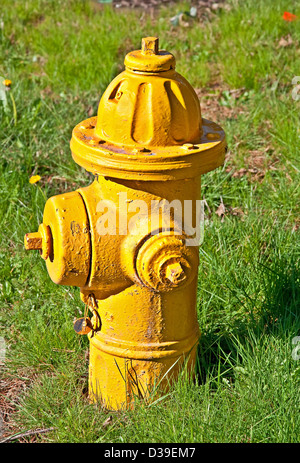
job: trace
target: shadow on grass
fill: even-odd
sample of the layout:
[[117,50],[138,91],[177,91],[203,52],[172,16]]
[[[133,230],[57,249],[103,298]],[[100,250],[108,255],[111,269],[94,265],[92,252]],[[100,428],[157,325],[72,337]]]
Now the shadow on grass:
[[[259,307],[257,307],[257,300],[250,297],[245,286],[242,290],[246,298],[245,317],[238,319],[231,324],[230,329],[224,324],[224,330],[220,324],[216,329],[212,326],[210,330],[202,333],[199,344],[196,373],[200,384],[203,384],[210,375],[217,377],[224,377],[231,376],[233,370],[228,366],[241,359],[239,348],[247,347],[250,338],[257,340],[265,336],[280,339],[292,338],[300,333],[300,272],[296,261],[287,262],[284,258],[272,263],[272,268],[260,263],[255,269],[260,298]],[[235,288],[230,288],[233,297],[240,301]],[[230,356],[230,362],[227,361]]]

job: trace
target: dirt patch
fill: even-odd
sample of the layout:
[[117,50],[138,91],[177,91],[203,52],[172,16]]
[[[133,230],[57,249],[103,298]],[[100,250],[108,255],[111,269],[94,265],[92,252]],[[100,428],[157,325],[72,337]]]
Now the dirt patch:
[[273,155],[273,151],[272,146],[268,145],[256,150],[250,150],[247,155],[244,159],[245,166],[237,170],[234,170],[233,166],[228,166],[225,171],[229,172],[232,171],[232,178],[240,178],[244,176],[248,177],[249,181],[254,182],[261,182],[264,178],[267,171],[277,171],[277,164],[280,163],[280,158]]
[[[111,3],[113,7],[118,8],[146,9],[151,8],[157,8],[163,5],[175,5],[179,1],[171,0],[114,0],[111,2],[102,2],[98,0],[98,4]],[[198,10],[208,8],[215,11],[226,6],[226,4],[224,1],[208,0],[200,0],[191,2],[191,6],[200,9]]]
[[2,368],[1,374],[0,385],[0,442],[8,436],[17,432],[16,425],[13,420],[13,416],[16,411],[20,396],[24,394],[28,387],[29,380],[21,377],[15,377],[11,375],[7,372],[5,368]]
[[245,88],[235,89],[231,89],[224,84],[216,83],[211,83],[208,88],[200,89],[194,89],[200,101],[202,117],[217,122],[222,122],[223,120],[236,119],[238,115],[244,112],[245,110],[243,106],[243,96],[245,93]]
[[[160,7],[171,7],[179,3],[179,1],[173,0],[114,0],[111,1],[107,0],[92,0],[91,3],[96,9],[100,9],[106,6],[111,5],[114,9],[123,10],[136,10],[141,11],[144,13],[149,13],[151,17],[158,11]],[[191,2],[190,8],[193,8],[193,17],[203,18],[203,16],[208,16],[208,19],[215,14],[218,10],[224,9],[228,11],[232,8],[225,1],[207,0],[196,0]],[[180,23],[182,18],[178,18]]]
[[[245,88],[231,89],[223,83],[213,83],[208,85],[208,88],[195,90],[199,98],[202,112],[202,117],[209,119],[221,125],[227,121],[236,119],[243,114],[247,114],[248,111],[246,103],[249,95]],[[240,146],[243,142],[236,133],[233,137],[234,141],[231,148],[229,145],[225,160],[226,166],[225,170],[232,175],[233,178],[240,178],[246,176],[250,182],[261,182],[264,178],[267,171],[276,171],[280,163],[280,156],[276,155],[268,136],[266,134],[264,145],[254,150],[248,150],[243,156],[243,163],[242,167],[237,168],[238,158],[238,152],[242,149]]]
[[[157,8],[162,5],[171,4],[175,4],[176,2],[175,1],[165,0],[141,0],[143,1],[135,0],[115,0],[111,2],[113,7],[118,8],[131,8],[135,9],[140,8],[138,9],[144,8],[142,9],[153,8]],[[102,3],[101,1],[97,3]]]

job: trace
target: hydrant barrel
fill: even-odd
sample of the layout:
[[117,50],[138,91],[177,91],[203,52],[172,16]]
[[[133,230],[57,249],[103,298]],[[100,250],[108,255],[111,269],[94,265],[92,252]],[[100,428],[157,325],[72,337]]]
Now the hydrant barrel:
[[76,333],[87,333],[90,342],[89,393],[91,401],[101,401],[106,408],[118,410],[132,406],[136,397],[149,399],[176,379],[183,365],[192,376],[195,369],[199,331],[196,308],[199,258],[199,212],[201,204],[201,175],[222,165],[224,161],[226,143],[224,131],[217,124],[202,117],[200,103],[194,90],[185,78],[176,72],[176,61],[172,54],[159,48],[158,37],[147,37],[142,40],[141,49],[128,53],[125,58],[125,70],[108,85],[100,100],[97,115],[81,122],[74,127],[70,144],[73,160],[96,176],[89,186],[51,198],[46,202],[42,226],[37,233],[26,234],[25,249],[39,249],[45,259],[49,275],[55,283],[79,286],[82,300],[90,312],[74,325]]

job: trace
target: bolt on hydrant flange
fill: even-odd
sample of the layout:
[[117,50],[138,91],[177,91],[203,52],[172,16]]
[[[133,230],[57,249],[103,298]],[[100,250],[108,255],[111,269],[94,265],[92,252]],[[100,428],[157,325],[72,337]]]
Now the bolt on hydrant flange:
[[216,124],[202,118],[199,101],[193,88],[175,69],[175,57],[170,53],[160,49],[157,37],[143,38],[141,49],[127,54],[125,58],[125,70],[110,83],[100,101],[97,115],[75,125],[70,143],[73,160],[96,176],[93,184],[75,191],[52,197],[46,202],[42,223],[37,233],[28,233],[25,237],[25,249],[39,249],[54,283],[79,287],[82,301],[86,304],[85,316],[73,325],[76,332],[88,335],[90,342],[89,396],[92,401],[101,401],[105,407],[116,410],[131,407],[136,397],[151,398],[158,385],[162,389],[175,379],[184,364],[190,373],[194,371],[199,332],[196,310],[199,252],[199,241],[197,231],[201,193],[201,175],[223,165],[226,145],[224,130]]

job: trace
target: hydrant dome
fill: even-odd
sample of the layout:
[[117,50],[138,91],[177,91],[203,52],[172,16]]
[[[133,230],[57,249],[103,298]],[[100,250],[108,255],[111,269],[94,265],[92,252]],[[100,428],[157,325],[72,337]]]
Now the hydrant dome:
[[104,93],[99,103],[95,135],[113,144],[131,147],[138,145],[148,148],[159,146],[165,147],[199,142],[202,132],[201,110],[199,100],[194,90],[185,78],[175,71],[175,59],[173,55],[163,50],[158,50],[158,39],[152,37],[143,39],[141,49],[127,54],[125,58],[125,70],[112,81]]

